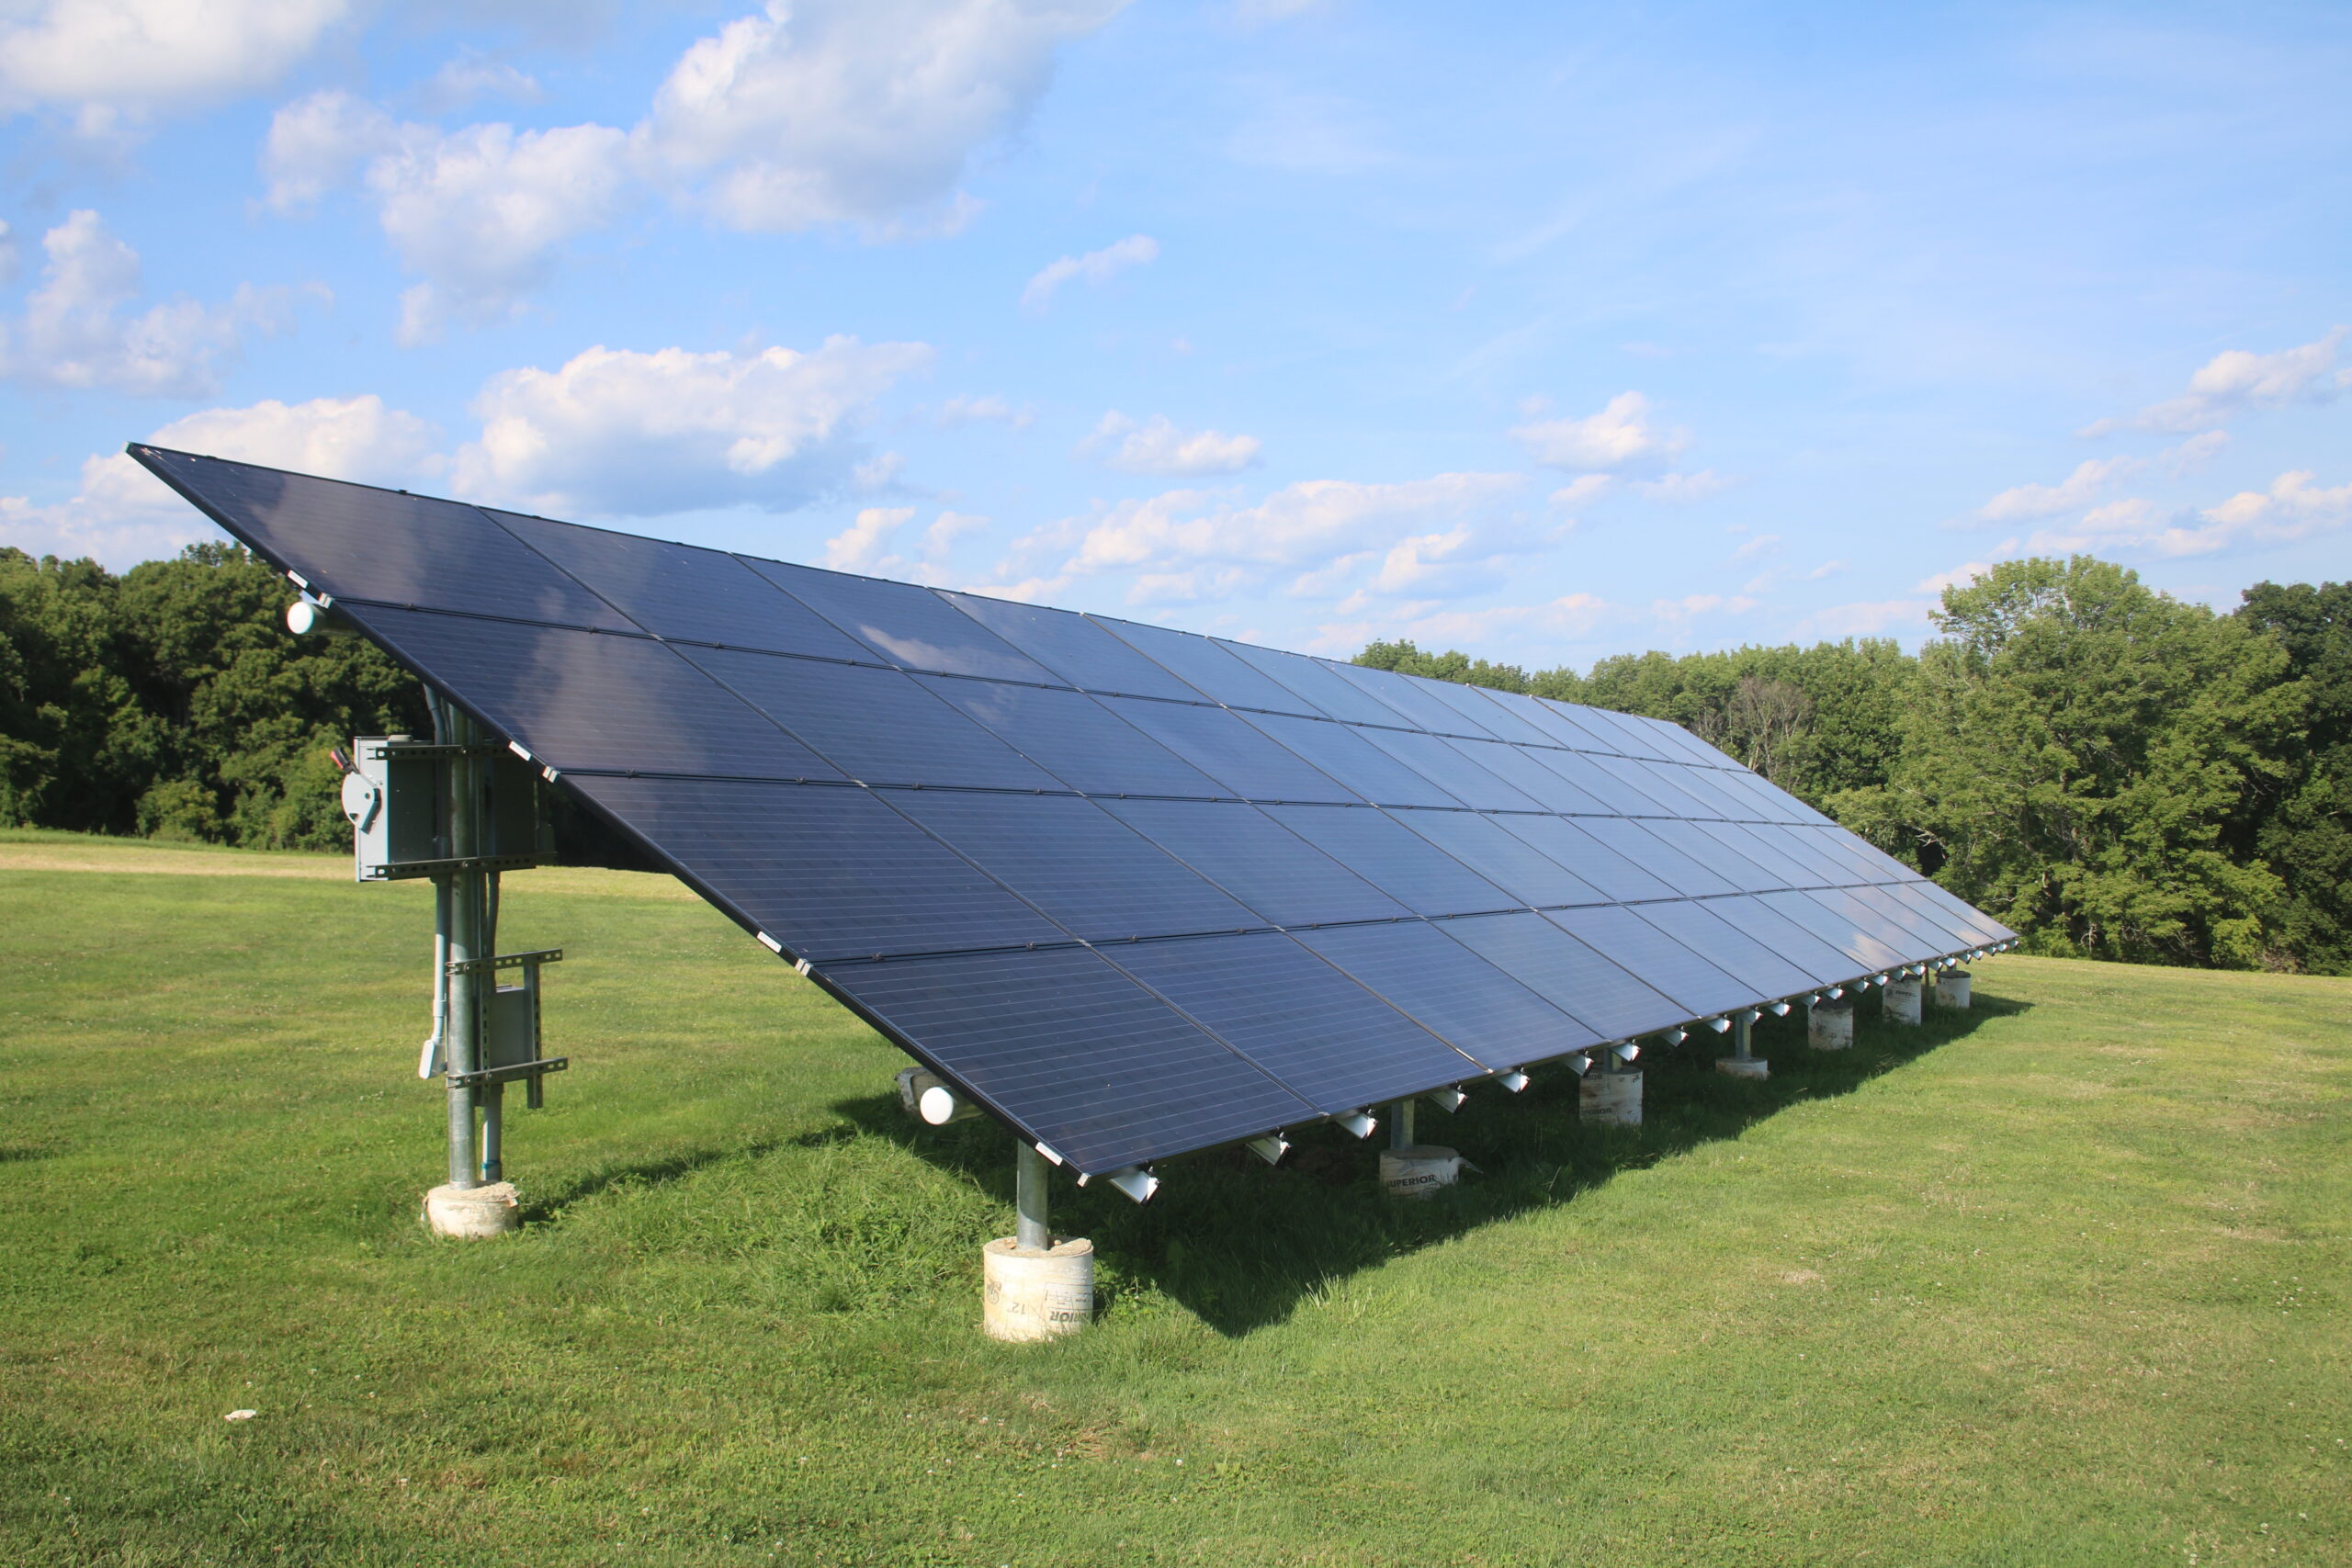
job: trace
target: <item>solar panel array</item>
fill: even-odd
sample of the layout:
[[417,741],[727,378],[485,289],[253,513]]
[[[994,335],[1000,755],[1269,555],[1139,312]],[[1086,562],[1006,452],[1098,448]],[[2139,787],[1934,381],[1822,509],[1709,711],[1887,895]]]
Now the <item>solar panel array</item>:
[[131,456],[670,865],[682,878],[925,1064],[1080,1171],[1102,1174],[2003,942],[2014,934],[1672,724],[1360,667],[1148,626],[812,569],[135,445]]

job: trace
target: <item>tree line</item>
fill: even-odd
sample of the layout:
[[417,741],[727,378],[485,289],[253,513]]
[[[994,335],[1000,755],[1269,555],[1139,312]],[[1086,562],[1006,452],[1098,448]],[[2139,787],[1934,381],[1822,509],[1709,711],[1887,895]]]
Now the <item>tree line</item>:
[[[1375,641],[1356,662],[1648,715],[1676,721],[2024,933],[2036,950],[2131,961],[2352,973],[2352,583],[2256,585],[2226,615],[2154,592],[2122,567],[2082,557],[2011,562],[1942,595],[1933,638],[1914,657],[1885,638],[1603,659],[1588,670],[1527,668]],[[328,747],[356,733],[424,733],[430,728],[417,683],[364,640],[289,637],[282,627],[286,583],[240,547],[216,542],[115,575],[89,560],[59,560],[0,546],[0,824],[198,840],[252,847],[323,849],[347,845]],[[632,852],[582,814],[559,805],[559,841],[567,858],[632,864]]]

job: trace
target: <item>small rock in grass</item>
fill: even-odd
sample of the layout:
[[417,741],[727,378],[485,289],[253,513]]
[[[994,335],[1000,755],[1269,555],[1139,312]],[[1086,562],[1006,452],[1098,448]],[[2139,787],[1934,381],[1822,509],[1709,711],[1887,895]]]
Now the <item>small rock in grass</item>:
[[259,1414],[256,1410],[247,1408],[234,1410],[226,1414],[222,1419],[232,1422],[241,1422],[254,1418]]

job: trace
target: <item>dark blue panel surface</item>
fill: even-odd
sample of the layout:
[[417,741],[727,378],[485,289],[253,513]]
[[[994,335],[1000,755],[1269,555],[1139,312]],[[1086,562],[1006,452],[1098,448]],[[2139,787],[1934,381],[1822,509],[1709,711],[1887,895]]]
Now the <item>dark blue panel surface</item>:
[[1260,934],[1136,943],[1108,953],[1109,959],[1205,1026],[1328,1115],[1411,1094],[1485,1070],[1286,934]]
[[1333,721],[1272,714],[1250,714],[1246,720],[1302,759],[1362,797],[1385,806],[1461,807],[1464,803],[1430,781],[1429,777],[1365,739],[1366,729]]
[[1485,694],[1494,703],[1508,709],[1512,716],[1542,735],[1545,745],[1560,748],[1583,748],[1590,746],[1590,739],[1585,731],[1571,723],[1551,705],[1530,694],[1488,689]]
[[1934,882],[1924,881],[1905,885],[1907,895],[1940,909],[1972,933],[1977,942],[1989,943],[2005,941],[2018,934],[2003,924],[1968,905]]
[[1736,795],[1721,782],[1724,776],[1722,770],[1669,763],[1651,765],[1673,779],[1681,789],[1704,803],[1706,809],[1697,815],[1708,818],[1736,821],[1756,820],[1756,813],[1752,801]]
[[1500,816],[1492,819],[1515,836],[1521,838],[1600,891],[1608,899],[1618,902],[1679,897],[1677,889],[1651,873],[1617,853],[1585,830],[1589,823],[1554,817]]
[[930,589],[748,557],[741,557],[756,571],[874,651],[869,657],[909,670],[1051,684],[1058,678]]
[[1606,902],[1607,897],[1501,825],[1513,820],[1459,811],[1399,810],[1394,814],[1399,821],[1487,880],[1513,894],[1522,904],[1535,907]]
[[135,445],[130,453],[275,566],[298,571],[315,592],[410,606],[615,630],[634,630],[628,620],[514,538],[478,509],[459,503]]
[[1574,824],[1624,858],[1668,884],[1677,893],[1690,897],[1738,890],[1729,880],[1679,852],[1650,830],[1647,822],[1611,818],[1579,818]]
[[1057,782],[900,671],[679,644],[686,657],[794,733],[847,776],[865,782],[1029,789],[1058,789]]
[[1580,763],[1617,782],[1622,795],[1610,797],[1645,800],[1652,805],[1629,810],[1628,815],[1649,816],[1689,816],[1696,810],[1695,800],[1686,793],[1678,793],[1657,775],[1651,764],[1641,760],[1596,754],[1566,753],[1565,761],[1554,755],[1544,759],[1572,769]]
[[1916,962],[1945,953],[1955,945],[1948,934],[1900,910],[1899,907],[1886,908],[1871,900],[1864,888],[1811,890],[1806,896],[1847,920],[1858,931],[1868,931],[1898,953],[1903,962]]
[[1204,702],[1204,696],[1090,619],[1077,613],[945,591],[934,591],[945,601],[975,619],[1068,684],[1092,691]]
[[1198,705],[1116,697],[1100,698],[1107,707],[1225,785],[1227,793],[1248,799],[1355,802],[1361,797],[1274,741],[1234,712]]
[[1539,803],[1470,760],[1446,738],[1417,731],[1363,728],[1357,733],[1425,777],[1442,780],[1448,792],[1468,806],[1484,810],[1537,811],[1543,809]]
[[1812,990],[1818,982],[1812,973],[1713,913],[1717,900],[1665,902],[1643,906],[1637,915],[1734,977],[1748,993],[1749,999],[1782,998]]
[[1736,897],[1706,901],[1706,908],[1715,916],[1806,972],[1816,986],[1837,985],[1857,977],[1860,967],[1851,958],[1756,897]]
[[662,637],[839,660],[871,660],[876,656],[728,553],[492,510],[490,514],[524,542],[616,607],[638,626]]
[[1487,732],[1505,743],[1554,747],[1560,743],[1548,729],[1532,722],[1524,713],[1499,701],[1508,694],[1489,688],[1464,683],[1440,682],[1449,703]]
[[1614,1041],[1673,1026],[1690,1015],[1687,1008],[1654,989],[1569,933],[1556,922],[1539,913],[1521,913],[1447,920],[1440,928],[1588,1027],[1599,1039]]
[[1883,920],[1865,910],[1834,907],[1824,900],[1838,897],[1834,892],[1797,891],[1757,896],[1758,901],[1845,954],[1863,975],[1907,963],[1914,956],[1902,951],[1908,938],[1894,932],[1894,942],[1888,941]]
[[1605,907],[1555,911],[1548,916],[1590,946],[1686,1007],[1692,1017],[1713,1014],[1760,999],[1753,990],[1701,954],[1669,937],[1631,909]]
[[1617,743],[1615,748],[1625,756],[1647,760],[1664,760],[1667,752],[1646,728],[1630,716],[1605,708],[1581,707],[1574,716],[1588,729],[1603,734]]
[[1816,866],[1810,865],[1763,838],[1747,824],[1728,822],[1697,823],[1697,830],[1725,849],[1735,852],[1772,878],[1774,887],[1803,887],[1821,885],[1838,880]]
[[[1541,762],[1528,749],[1498,741],[1451,739],[1443,742],[1545,810],[1583,815],[1606,813],[1607,808],[1587,793],[1567,783],[1561,774]],[[1550,755],[1563,755],[1556,748],[1541,749]]]
[[1363,807],[1280,806],[1264,808],[1269,815],[1419,915],[1433,916],[1515,908],[1525,903],[1469,869],[1453,856],[1402,825],[1392,814]]
[[1665,720],[1642,716],[1625,715],[1621,716],[1643,728],[1669,761],[1689,763],[1709,771],[1719,770],[1733,764],[1727,756],[1687,729]]
[[1689,860],[1702,866],[1742,892],[1763,892],[1792,886],[1787,879],[1766,872],[1753,859],[1727,846],[1719,839],[1702,831],[1702,824],[1683,820],[1645,819],[1635,825],[1657,838]]
[[1572,745],[1574,750],[1610,754],[1623,754],[1624,747],[1615,737],[1613,729],[1595,717],[1596,710],[1582,705],[1538,698],[1565,726],[1582,738]]
[[1335,720],[1398,727],[1409,723],[1397,712],[1335,672],[1327,662],[1292,652],[1270,649],[1218,638],[1218,645],[1307,701],[1315,710]]
[[503,737],[524,745],[540,762],[561,769],[607,769],[787,779],[840,777],[838,771],[663,645],[650,639],[346,603],[345,612],[438,685],[458,694]]
[[1925,944],[1921,955],[1941,955],[1961,951],[1973,944],[1977,939],[1921,902],[1900,897],[1902,884],[1889,886],[1862,886],[1845,889],[1847,896],[1883,916],[1892,926],[1912,931],[1916,941]]
[[1332,671],[1402,715],[1405,723],[1431,732],[1493,739],[1487,728],[1474,723],[1430,689],[1442,684],[1388,671],[1356,665],[1334,663]]
[[1091,619],[1215,701],[1236,707],[1314,715],[1314,705],[1263,674],[1211,638],[1157,626],[1098,616]]
[[580,775],[566,783],[647,839],[663,856],[797,956],[815,961],[889,953],[1067,943],[1069,935],[889,808],[873,792],[844,785],[799,785],[698,779]]
[[1331,928],[1301,933],[1300,940],[1487,1068],[1498,1070],[1546,1059],[1596,1042],[1594,1032],[1445,933],[1445,925],[1405,920],[1399,923]]
[[1103,801],[1103,807],[1272,923],[1288,927],[1335,921],[1396,918],[1408,910],[1254,807],[1237,802]]
[[1313,1117],[1312,1107],[1092,952],[1065,949],[1007,954],[939,956],[827,968],[823,979],[902,1038],[916,1043],[927,1059],[1081,1171],[1102,1173],[1184,1151],[1256,1135]]
[[1596,801],[1607,811],[1628,816],[1663,816],[1665,810],[1657,802],[1601,768],[1597,755],[1565,750],[1541,750],[1530,748],[1522,753],[1543,765]]
[[888,792],[890,804],[1076,935],[1096,942],[1122,942],[1139,936],[1239,931],[1266,923],[1090,801],[1070,796],[925,789]]
[[1072,691],[942,676],[919,676],[914,679],[1070,787],[1090,794],[1168,795],[1208,798],[1233,793],[1085,694]]
[[1601,765],[1623,770],[1623,775],[1646,795],[1665,807],[1669,814],[1688,819],[1728,819],[1744,814],[1726,807],[1725,797],[1710,794],[1689,779],[1695,770],[1677,764],[1630,760],[1601,760]]

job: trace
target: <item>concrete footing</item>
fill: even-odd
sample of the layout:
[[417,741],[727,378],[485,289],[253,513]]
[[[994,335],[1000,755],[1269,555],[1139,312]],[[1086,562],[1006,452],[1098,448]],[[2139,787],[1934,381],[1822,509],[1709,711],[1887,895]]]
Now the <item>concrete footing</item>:
[[1604,1125],[1637,1126],[1642,1124],[1643,1075],[1639,1071],[1594,1070],[1579,1079],[1579,1113],[1581,1121]]
[[1067,1238],[1046,1249],[1023,1248],[1012,1236],[989,1241],[984,1249],[984,1329],[989,1337],[1011,1342],[1040,1342],[1077,1332],[1091,1325],[1093,1303],[1094,1260],[1092,1243],[1087,1238]]
[[1922,982],[1917,977],[1906,976],[1889,980],[1883,989],[1883,1011],[1886,1021],[1916,1025],[1921,1022]]
[[1414,1144],[1383,1151],[1379,1157],[1379,1174],[1384,1191],[1392,1199],[1418,1201],[1432,1198],[1441,1188],[1456,1183],[1464,1162],[1458,1152],[1450,1147]]
[[1745,1078],[1760,1080],[1769,1077],[1770,1064],[1765,1058],[1754,1057],[1735,1057],[1716,1058],[1714,1065],[1717,1071],[1725,1075]]
[[513,1183],[503,1181],[461,1190],[447,1184],[431,1189],[424,1198],[423,1222],[437,1235],[474,1239],[492,1237],[516,1232],[521,1226],[518,1194]]
[[1936,977],[1932,997],[1934,1005],[1957,1010],[1968,1010],[1971,1006],[1971,974],[1963,968],[1942,971]]
[[1842,998],[1808,1004],[1808,1043],[1814,1050],[1833,1051],[1850,1049],[1854,1040],[1854,1009],[1851,999]]

